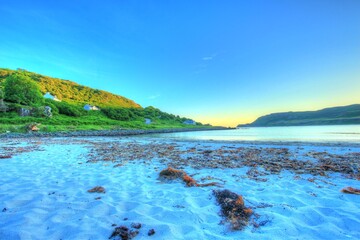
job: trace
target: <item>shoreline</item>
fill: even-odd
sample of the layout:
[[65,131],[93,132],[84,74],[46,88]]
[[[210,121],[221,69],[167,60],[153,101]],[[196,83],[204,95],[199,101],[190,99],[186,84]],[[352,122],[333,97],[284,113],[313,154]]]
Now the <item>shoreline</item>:
[[311,141],[280,141],[260,140],[254,141],[246,140],[216,140],[208,139],[204,140],[200,139],[191,139],[169,138],[158,138],[149,136],[149,139],[156,141],[170,141],[184,143],[205,143],[228,144],[238,144],[242,145],[271,146],[312,146],[335,147],[347,147],[360,148],[360,143],[350,142],[329,142],[321,141],[317,142]]
[[265,140],[229,140],[207,139],[176,138],[172,137],[167,138],[165,137],[155,137],[151,134],[161,134],[183,132],[209,131],[226,130],[231,130],[234,128],[215,127],[217,128],[206,129],[202,128],[166,129],[149,129],[141,130],[143,129],[117,130],[102,130],[84,131],[62,132],[54,132],[46,133],[40,132],[18,133],[4,133],[0,134],[0,139],[22,139],[26,140],[42,138],[47,138],[51,139],[58,138],[94,138],[103,137],[107,138],[126,137],[142,138],[143,137],[153,141],[170,141],[182,143],[199,143],[234,144],[248,145],[261,146],[265,145],[270,146],[304,146],[343,147],[360,148],[360,142],[330,141],[287,141]]
[[171,133],[178,132],[204,131],[225,130],[230,130],[234,128],[216,127],[212,128],[183,128],[161,129],[132,129],[110,130],[86,130],[82,131],[62,132],[39,132],[17,133],[4,133],[0,134],[0,138],[18,138],[39,137],[106,137],[127,136],[131,136],[151,134]]

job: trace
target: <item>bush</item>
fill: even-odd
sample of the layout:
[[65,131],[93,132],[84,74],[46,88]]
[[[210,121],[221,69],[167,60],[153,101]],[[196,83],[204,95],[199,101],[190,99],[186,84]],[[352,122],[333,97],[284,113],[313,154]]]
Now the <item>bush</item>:
[[19,104],[34,106],[40,106],[44,101],[44,100],[39,87],[35,81],[21,73],[17,72],[9,76],[5,80],[4,86],[5,100],[7,101]]
[[46,117],[45,112],[45,107],[43,106],[39,107],[36,107],[31,109],[31,116],[36,117]]
[[128,109],[122,108],[103,108],[102,110],[106,116],[112,119],[123,121],[129,121],[130,119],[130,115]]
[[85,114],[85,110],[84,110],[80,107],[75,106],[65,102],[53,102],[57,104],[55,106],[57,107],[59,114],[63,114],[68,116],[79,117],[84,115]]

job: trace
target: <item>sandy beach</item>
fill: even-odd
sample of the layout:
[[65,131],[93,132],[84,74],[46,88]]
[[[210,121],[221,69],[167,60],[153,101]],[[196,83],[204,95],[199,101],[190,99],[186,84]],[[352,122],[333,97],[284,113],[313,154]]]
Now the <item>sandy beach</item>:
[[[0,239],[123,239],[115,230],[122,229],[135,239],[360,239],[360,195],[343,193],[342,189],[347,187],[360,188],[360,145],[332,144],[249,142],[187,141],[132,137],[24,138],[2,138],[0,144]],[[245,205],[252,213],[243,229],[234,229],[229,220],[221,212],[221,207],[216,200],[213,192],[226,189],[242,196]],[[199,185],[188,186],[182,179],[166,180],[159,178],[160,172],[170,166],[184,172]],[[101,187],[102,191],[88,192],[95,187]],[[212,182],[217,184],[213,186],[199,186]]]

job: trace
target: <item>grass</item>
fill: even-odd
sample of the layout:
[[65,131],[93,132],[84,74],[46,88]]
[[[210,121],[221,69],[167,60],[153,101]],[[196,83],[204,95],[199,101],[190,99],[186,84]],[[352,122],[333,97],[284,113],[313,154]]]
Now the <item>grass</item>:
[[73,117],[57,114],[50,118],[40,117],[20,117],[16,112],[11,112],[9,113],[0,113],[0,133],[9,132],[13,132],[22,133],[27,131],[26,126],[31,123],[39,123],[40,132],[78,131],[81,130],[108,130],[131,129],[158,129],[181,128],[192,128],[207,127],[205,126],[200,126],[186,125],[178,121],[170,120],[164,120],[158,119],[150,124],[145,124],[144,119],[140,119],[129,121],[121,121],[108,118],[100,112],[89,112],[87,115],[79,117]]

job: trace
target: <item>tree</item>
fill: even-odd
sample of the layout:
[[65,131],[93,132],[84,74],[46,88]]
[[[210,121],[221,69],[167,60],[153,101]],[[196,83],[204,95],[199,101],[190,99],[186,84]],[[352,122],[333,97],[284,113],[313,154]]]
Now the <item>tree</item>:
[[29,77],[21,73],[17,72],[7,77],[4,84],[5,100],[11,102],[20,104],[29,105],[33,106],[40,105],[45,101],[40,91],[40,89],[36,82]]

